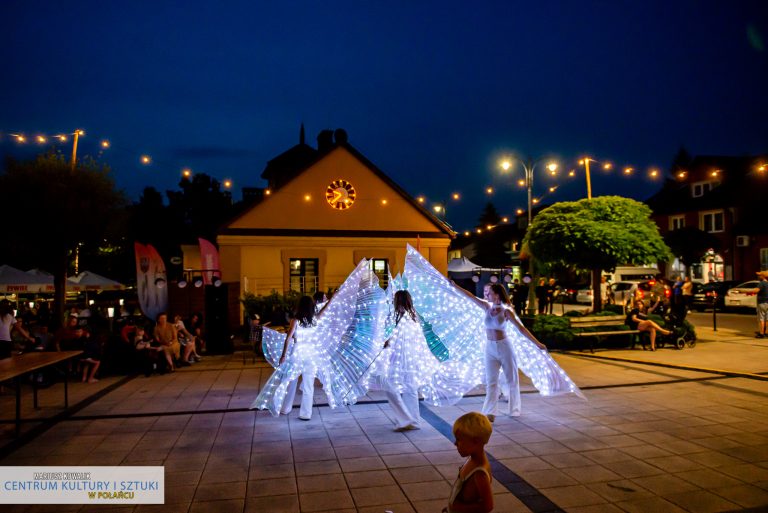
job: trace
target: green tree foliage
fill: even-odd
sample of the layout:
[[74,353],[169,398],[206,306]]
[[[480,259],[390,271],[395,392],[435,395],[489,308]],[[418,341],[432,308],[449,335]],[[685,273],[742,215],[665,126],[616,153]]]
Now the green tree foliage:
[[117,190],[108,168],[88,159],[81,159],[74,171],[63,156],[51,153],[29,161],[7,160],[4,174],[0,176],[0,202],[6,211],[14,213],[12,222],[6,223],[2,244],[8,263],[24,268],[38,267],[49,270],[54,276],[56,309],[58,322],[63,318],[65,282],[74,250],[79,244],[96,247],[104,246],[111,227],[122,223],[126,201],[122,191]]
[[668,232],[664,237],[665,242],[670,248],[675,256],[678,257],[687,268],[693,264],[699,262],[710,249],[717,251],[721,249],[720,239],[709,233],[701,230],[695,227],[686,227]]
[[615,196],[605,196],[576,202],[561,202],[541,211],[536,217],[524,240],[524,244],[533,257],[548,263],[561,263],[578,268],[591,270],[596,312],[601,309],[600,286],[600,271],[614,269],[617,265],[648,264],[670,260],[671,253],[659,233],[657,227],[650,217],[651,211],[645,204],[626,198]]

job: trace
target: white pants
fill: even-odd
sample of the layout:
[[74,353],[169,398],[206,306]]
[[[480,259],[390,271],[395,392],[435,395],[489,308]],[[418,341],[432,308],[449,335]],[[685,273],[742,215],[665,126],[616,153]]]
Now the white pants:
[[385,393],[395,417],[397,428],[401,428],[411,425],[415,427],[419,426],[420,420],[418,390],[416,387],[404,385],[402,394],[393,386],[388,385],[385,389]]
[[482,413],[496,415],[499,395],[499,369],[503,369],[509,388],[509,401],[507,414],[519,414],[521,410],[521,403],[518,370],[511,341],[505,338],[498,341],[487,341],[485,356],[486,396],[483,406]]
[[[314,373],[306,373],[301,375],[302,387],[301,385],[302,397],[300,407],[299,416],[307,419],[311,418],[313,402],[315,378]],[[298,378],[289,384],[280,412],[282,414],[289,414],[292,410],[298,382]]]

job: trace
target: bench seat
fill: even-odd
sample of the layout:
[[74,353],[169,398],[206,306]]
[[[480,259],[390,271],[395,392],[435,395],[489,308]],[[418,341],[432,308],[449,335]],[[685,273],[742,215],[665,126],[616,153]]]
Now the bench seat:
[[605,328],[601,330],[589,331],[576,331],[572,335],[581,339],[586,338],[590,338],[590,350],[593,354],[595,342],[599,343],[604,337],[627,335],[632,337],[632,345],[633,349],[637,339],[636,335],[639,335],[639,330],[621,329],[614,329],[619,326],[625,326],[625,317],[622,315],[607,315],[605,316],[594,316],[570,317],[570,327],[575,330],[580,330],[588,328]]

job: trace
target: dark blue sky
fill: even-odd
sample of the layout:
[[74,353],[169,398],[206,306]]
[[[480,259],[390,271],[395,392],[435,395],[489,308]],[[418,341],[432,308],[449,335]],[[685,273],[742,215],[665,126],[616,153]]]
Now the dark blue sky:
[[[5,1],[0,4],[0,51],[4,72],[0,82],[0,152],[25,156],[41,149],[19,149],[7,133],[54,133],[85,128],[80,154],[98,154],[98,140],[108,138],[114,146],[101,157],[113,167],[117,184],[136,200],[145,185],[175,190],[183,167],[233,181],[236,200],[241,186],[264,186],[259,176],[266,161],[298,142],[299,125],[304,121],[310,143],[321,129],[345,127],[352,144],[411,193],[438,200],[460,190],[463,200],[449,207],[448,220],[459,230],[473,225],[486,201],[484,187],[494,185],[498,191],[492,200],[503,214],[525,206],[525,192],[499,173],[496,163],[501,153],[514,151],[535,156],[553,152],[570,168],[582,153],[636,168],[642,175],[651,165],[666,169],[681,144],[693,154],[754,154],[768,152],[768,9],[764,2],[622,1],[467,2],[461,1],[389,2],[203,2]],[[594,194],[618,193],[645,200],[659,185],[643,176],[630,177],[594,172]],[[545,201],[578,199],[586,194],[581,169],[577,181],[559,178],[560,189]],[[543,171],[536,174],[536,193],[552,183]],[[153,156],[153,166],[138,165],[142,152]]]

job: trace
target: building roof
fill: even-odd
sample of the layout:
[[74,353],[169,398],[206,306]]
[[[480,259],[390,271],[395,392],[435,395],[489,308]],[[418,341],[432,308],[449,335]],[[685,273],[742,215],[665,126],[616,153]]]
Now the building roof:
[[[353,156],[410,204],[423,214],[440,232],[452,238],[456,235],[455,231],[445,222],[426,209],[398,184],[349,143],[347,133],[342,128],[334,131],[322,130],[318,136],[318,149],[313,148],[304,142],[304,130],[302,124],[300,140],[298,144],[269,161],[261,177],[269,181],[269,187],[273,192],[288,185],[292,181],[336,149],[343,148]],[[234,230],[228,227],[235,221],[246,213],[244,211],[224,225],[220,231],[234,234]],[[254,207],[259,202],[255,202],[249,209]]]
[[[671,215],[719,209],[735,209],[742,213],[736,217],[736,224],[743,229],[752,226],[762,225],[762,231],[765,232],[764,212],[768,195],[768,169],[760,171],[759,166],[764,163],[768,163],[768,158],[761,156],[734,157],[730,156],[696,156],[682,176],[677,176],[667,179],[661,190],[646,201],[656,215]],[[701,196],[693,197],[692,186],[698,183],[712,183],[712,190],[703,190]],[[752,211],[763,211],[763,216],[753,216]]]

